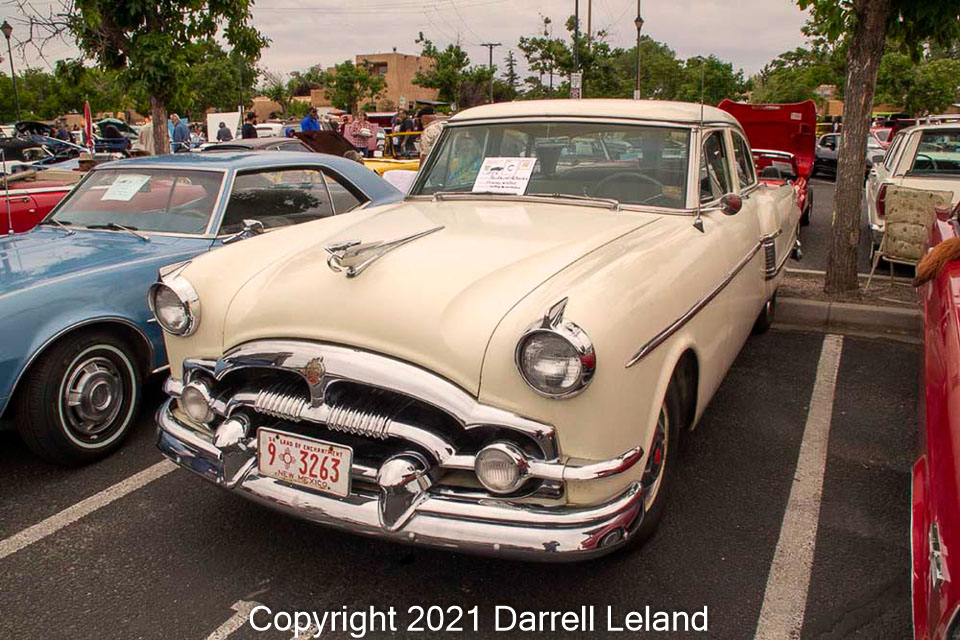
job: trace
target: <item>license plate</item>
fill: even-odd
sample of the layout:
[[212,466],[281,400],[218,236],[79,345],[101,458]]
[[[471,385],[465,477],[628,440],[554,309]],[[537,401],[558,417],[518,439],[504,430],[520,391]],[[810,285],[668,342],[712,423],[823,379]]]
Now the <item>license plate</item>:
[[352,449],[344,446],[267,429],[262,428],[258,430],[258,467],[261,474],[318,491],[343,497],[349,495],[352,458]]

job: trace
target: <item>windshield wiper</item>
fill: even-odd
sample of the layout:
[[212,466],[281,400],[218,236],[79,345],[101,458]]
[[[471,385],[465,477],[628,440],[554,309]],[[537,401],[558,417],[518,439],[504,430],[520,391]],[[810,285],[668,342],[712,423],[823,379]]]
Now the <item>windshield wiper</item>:
[[621,204],[619,200],[612,198],[598,197],[583,195],[559,193],[534,193],[525,195],[540,197],[565,199],[569,199],[587,202],[585,201],[607,204],[614,210],[619,210]]
[[110,222],[105,224],[87,225],[87,228],[92,229],[105,229],[125,231],[145,242],[150,242],[150,237],[137,231],[136,227],[125,226],[114,222]]
[[41,225],[53,223],[60,227],[65,231],[67,236],[72,235],[76,233],[76,231],[72,229],[69,229],[67,225],[71,225],[73,223],[67,220],[61,221],[54,218],[49,218],[40,222]]

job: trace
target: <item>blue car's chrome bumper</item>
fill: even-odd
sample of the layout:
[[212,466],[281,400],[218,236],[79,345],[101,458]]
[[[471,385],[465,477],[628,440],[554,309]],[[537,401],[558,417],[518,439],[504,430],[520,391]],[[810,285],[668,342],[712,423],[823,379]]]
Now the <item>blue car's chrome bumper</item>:
[[[492,500],[467,500],[423,491],[411,499],[409,487],[402,490],[356,491],[343,498],[318,493],[261,475],[258,470],[256,452],[236,445],[218,447],[211,436],[178,419],[167,400],[158,412],[158,448],[171,460],[216,484],[250,499],[297,517],[357,533],[403,542],[468,552],[544,561],[580,560],[607,553],[623,545],[636,530],[643,517],[643,500],[639,485],[635,484],[608,502],[590,507],[544,506]],[[407,515],[390,527],[384,524],[384,515],[401,509],[408,507]],[[376,480],[379,474],[354,469],[354,475],[367,481]]]

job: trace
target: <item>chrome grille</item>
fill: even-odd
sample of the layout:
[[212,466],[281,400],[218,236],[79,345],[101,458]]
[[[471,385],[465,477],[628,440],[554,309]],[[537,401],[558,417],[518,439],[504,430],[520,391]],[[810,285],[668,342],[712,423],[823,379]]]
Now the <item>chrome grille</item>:
[[301,421],[303,412],[309,407],[309,402],[299,391],[295,384],[276,387],[269,390],[263,390],[258,393],[254,405],[254,409],[259,412],[270,416],[296,422]]
[[330,410],[327,422],[328,429],[385,440],[393,418],[409,403],[408,399],[393,393],[378,389],[366,389],[362,392],[349,388],[339,393],[333,393],[329,401]]

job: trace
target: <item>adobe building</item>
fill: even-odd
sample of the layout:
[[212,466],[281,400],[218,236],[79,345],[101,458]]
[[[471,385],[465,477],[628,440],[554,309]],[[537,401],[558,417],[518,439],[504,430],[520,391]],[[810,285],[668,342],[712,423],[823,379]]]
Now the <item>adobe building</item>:
[[417,100],[434,101],[438,100],[438,91],[414,85],[413,80],[418,71],[426,71],[434,64],[431,58],[394,52],[391,53],[361,54],[356,56],[355,64],[369,64],[372,72],[377,73],[385,77],[387,88],[376,101],[376,108],[381,111],[409,107]]

